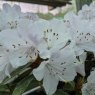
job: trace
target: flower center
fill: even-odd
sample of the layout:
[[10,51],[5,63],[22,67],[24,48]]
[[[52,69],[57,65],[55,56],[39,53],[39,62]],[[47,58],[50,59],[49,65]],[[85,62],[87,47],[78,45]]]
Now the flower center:
[[48,30],[44,31],[44,37],[43,38],[47,45],[47,49],[50,50],[58,40],[59,38],[59,34],[52,31],[52,29],[46,29]]
[[8,25],[10,29],[14,29],[17,28],[18,23],[16,22],[18,21],[11,21],[7,23],[9,24]]

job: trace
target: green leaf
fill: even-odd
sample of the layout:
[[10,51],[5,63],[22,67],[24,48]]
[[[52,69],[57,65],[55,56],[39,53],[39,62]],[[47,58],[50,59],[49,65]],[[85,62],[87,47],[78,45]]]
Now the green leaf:
[[45,14],[39,13],[37,13],[38,16],[43,19],[49,20],[53,18],[53,15],[50,13]]
[[[6,85],[0,85],[0,92],[9,92],[10,91]],[[1,94],[0,93],[0,95],[1,95]]]
[[22,95],[22,92],[23,94],[26,90],[30,83],[31,81],[32,83],[33,77],[32,76],[28,76],[30,77],[25,78],[18,83],[13,92],[12,95]]
[[67,93],[61,90],[57,90],[55,94],[53,95],[69,95]]
[[10,75],[12,77],[7,77],[3,80],[2,84],[7,84],[12,82],[22,74],[27,71],[31,69],[32,68],[28,67],[28,65],[27,65],[20,67],[13,71]]
[[32,80],[27,88],[27,90],[29,90],[35,88],[35,87],[40,86],[40,82],[38,82],[34,77],[33,80]]
[[73,91],[75,87],[75,83],[72,81],[67,83],[66,83],[64,87],[64,90],[67,91]]

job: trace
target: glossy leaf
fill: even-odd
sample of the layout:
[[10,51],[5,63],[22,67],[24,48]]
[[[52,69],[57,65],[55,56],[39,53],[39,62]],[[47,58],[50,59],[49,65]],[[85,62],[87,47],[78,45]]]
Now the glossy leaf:
[[[31,69],[31,68],[27,66],[30,64],[23,66],[18,68],[9,75],[12,77],[8,78],[10,77],[6,77],[2,83],[3,84],[7,84],[12,82],[17,78],[23,73]],[[28,68],[27,69],[27,67],[28,67]]]
[[30,76],[26,78],[19,82],[15,88],[12,94],[13,95],[22,95],[22,93],[24,93],[31,82],[33,80],[32,76]]

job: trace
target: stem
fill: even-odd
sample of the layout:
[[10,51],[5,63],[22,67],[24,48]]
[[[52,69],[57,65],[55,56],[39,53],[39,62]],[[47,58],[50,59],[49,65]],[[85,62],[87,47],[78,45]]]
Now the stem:
[[34,61],[31,65],[32,70],[38,67],[41,63],[41,62],[49,60],[47,59],[49,58],[45,59],[42,59],[38,54],[38,56],[35,62]]

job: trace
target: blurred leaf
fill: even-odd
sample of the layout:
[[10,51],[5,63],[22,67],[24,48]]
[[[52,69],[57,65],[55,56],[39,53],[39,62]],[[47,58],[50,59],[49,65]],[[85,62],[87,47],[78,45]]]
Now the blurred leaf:
[[33,78],[32,76],[27,76],[29,77],[25,78],[18,83],[13,92],[12,95],[20,95],[24,92],[25,92],[30,83],[32,82]]
[[28,86],[26,90],[29,90],[34,88],[40,85],[40,81],[39,83],[34,77],[33,79]]
[[17,78],[19,77],[19,75],[31,69],[29,68],[25,68],[27,69],[24,69],[20,71],[19,70],[16,74],[12,74],[10,78],[9,77],[5,78],[3,82],[1,83],[6,84],[11,83],[13,81]]
[[[37,81],[36,78],[34,77],[34,75],[32,75],[32,80],[28,86],[26,90],[23,94],[27,93],[27,92],[32,94],[32,93],[35,93],[35,92],[37,93],[37,92],[40,93],[40,91],[42,91],[43,87],[42,87],[42,84],[43,82],[41,81]],[[38,91],[36,92],[36,91]],[[27,94],[26,94],[27,95]],[[38,95],[38,94],[37,95]],[[43,94],[42,95],[43,95]]]
[[6,92],[0,92],[0,95],[10,95],[10,93]]
[[[6,85],[0,85],[0,92],[9,92],[10,91]],[[0,95],[1,95],[1,94],[0,93]]]
[[45,14],[39,13],[37,13],[38,16],[43,19],[48,20],[52,19],[54,16],[50,13]]
[[[32,68],[28,67],[28,65],[25,65],[25,66],[20,67],[15,70],[10,74],[11,77],[7,77],[3,80],[2,84],[7,84],[10,83],[16,79],[17,78],[23,73],[29,70]],[[28,67],[28,68],[27,67]]]
[[67,93],[61,90],[57,90],[55,94],[53,95],[69,95]]
[[72,81],[67,83],[66,83],[64,87],[64,90],[69,91],[73,91],[75,87],[75,83]]

